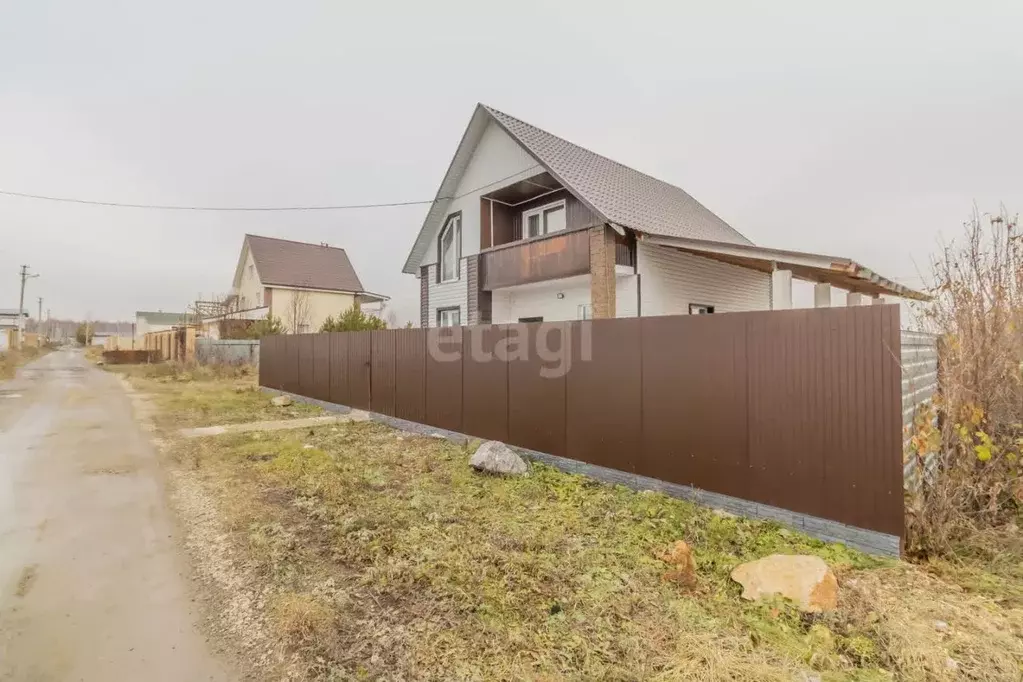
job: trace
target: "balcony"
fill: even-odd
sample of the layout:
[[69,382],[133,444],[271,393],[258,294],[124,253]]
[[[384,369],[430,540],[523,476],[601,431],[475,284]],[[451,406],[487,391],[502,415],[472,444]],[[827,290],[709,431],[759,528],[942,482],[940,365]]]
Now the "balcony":
[[589,235],[588,230],[575,230],[502,245],[480,253],[480,289],[487,291],[509,286],[562,278],[588,273],[590,268]]

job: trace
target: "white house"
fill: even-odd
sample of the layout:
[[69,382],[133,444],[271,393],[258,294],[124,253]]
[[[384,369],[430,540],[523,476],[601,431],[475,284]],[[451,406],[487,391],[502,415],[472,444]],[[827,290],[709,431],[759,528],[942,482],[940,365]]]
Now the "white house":
[[887,279],[846,258],[758,247],[681,189],[592,152],[485,105],[477,106],[402,270],[419,278],[421,326],[437,326],[778,309],[792,307],[792,278],[814,282],[817,305],[830,305],[832,285],[848,292],[848,304],[876,302],[882,294],[921,299],[926,296]]

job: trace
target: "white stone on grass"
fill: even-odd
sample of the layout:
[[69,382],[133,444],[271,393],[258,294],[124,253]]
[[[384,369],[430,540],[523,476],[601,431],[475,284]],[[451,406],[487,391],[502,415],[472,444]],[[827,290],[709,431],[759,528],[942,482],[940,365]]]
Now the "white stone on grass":
[[470,460],[470,464],[475,470],[504,475],[528,475],[529,468],[525,461],[507,445],[498,441],[486,441],[475,451]]

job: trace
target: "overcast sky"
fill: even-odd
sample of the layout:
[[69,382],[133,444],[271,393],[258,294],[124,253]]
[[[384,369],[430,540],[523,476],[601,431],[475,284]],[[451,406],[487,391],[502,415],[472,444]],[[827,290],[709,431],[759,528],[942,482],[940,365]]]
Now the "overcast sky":
[[[1023,208],[1023,2],[776,3],[666,2],[657,4],[577,2],[453,3],[229,2],[61,2],[0,0],[0,190],[136,203],[223,205],[343,204],[432,199],[478,100],[683,188],[759,245],[849,256],[893,279],[915,286],[940,235],[954,236],[976,200],[982,210]],[[0,307],[17,307],[17,267],[24,262],[40,273],[26,293],[34,315],[38,295],[54,316],[130,319],[138,309],[180,310],[197,296],[229,291],[244,232],[343,246],[368,289],[392,296],[401,319],[416,317],[417,280],[400,271],[427,207],[304,213],[178,213],[54,204],[0,196]]]

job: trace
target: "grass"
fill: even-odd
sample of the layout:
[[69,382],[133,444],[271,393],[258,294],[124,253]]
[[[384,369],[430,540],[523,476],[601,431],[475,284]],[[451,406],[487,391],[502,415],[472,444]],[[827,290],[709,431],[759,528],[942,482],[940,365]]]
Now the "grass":
[[[1023,671],[1023,610],[993,587],[974,589],[965,578],[1009,581],[974,564],[972,572],[948,573],[870,557],[838,545],[823,543],[770,523],[721,516],[681,500],[609,486],[532,463],[530,477],[510,479],[481,475],[467,467],[468,450],[445,441],[402,434],[377,423],[363,422],[292,431],[230,435],[174,443],[172,453],[214,493],[231,532],[227,538],[258,572],[266,599],[266,617],[303,676],[315,679],[674,680],[678,679],[791,680],[814,674],[825,680],[1019,679]],[[782,602],[747,603],[728,575],[737,564],[773,553],[808,553],[823,557],[840,577],[840,607],[833,613],[809,616]],[[663,577],[672,568],[659,558],[680,538],[693,547],[697,579],[691,589]],[[162,397],[163,409],[176,410],[193,400]],[[184,397],[189,387],[167,382]]]
[[0,380],[4,380],[12,378],[19,367],[48,353],[50,349],[46,347],[27,346],[19,350],[12,349],[0,352]]
[[323,413],[322,408],[295,402],[286,408],[272,405],[270,396],[260,390],[252,368],[245,366],[204,367],[200,366],[187,366],[171,363],[132,365],[107,365],[105,369],[123,375],[138,389],[150,395],[158,408],[155,423],[162,428],[197,427],[312,416]]

